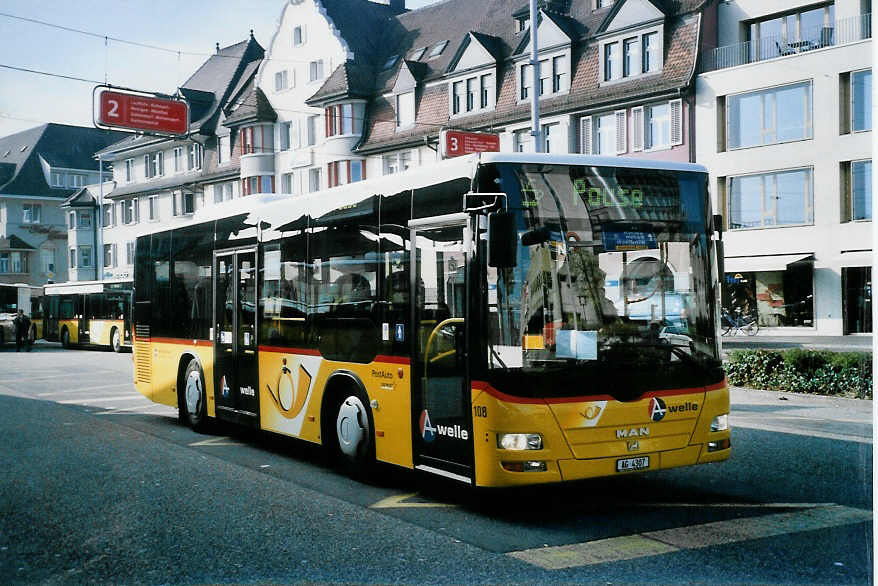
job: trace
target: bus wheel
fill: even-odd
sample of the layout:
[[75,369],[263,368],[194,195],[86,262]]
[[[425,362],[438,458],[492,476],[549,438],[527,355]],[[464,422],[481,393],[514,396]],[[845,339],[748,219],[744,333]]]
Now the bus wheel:
[[65,327],[62,331],[61,340],[63,348],[71,348],[69,330]]
[[121,351],[121,343],[120,336],[118,328],[113,328],[111,332],[111,345],[113,352],[118,353]]
[[375,458],[375,447],[374,442],[372,414],[361,394],[346,392],[340,396],[345,398],[339,402],[335,424],[336,443],[341,461],[346,471],[352,476],[360,478],[367,477],[371,471]]
[[189,363],[186,369],[183,380],[184,386],[182,396],[178,396],[179,409],[182,420],[194,430],[198,432],[204,432],[207,426],[206,405],[206,394],[203,374],[200,366],[197,361],[193,359]]

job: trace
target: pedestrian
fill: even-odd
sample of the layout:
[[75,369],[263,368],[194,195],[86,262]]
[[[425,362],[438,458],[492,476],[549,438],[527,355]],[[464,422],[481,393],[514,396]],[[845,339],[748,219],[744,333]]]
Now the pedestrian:
[[30,320],[28,316],[24,314],[23,310],[20,307],[13,321],[15,327],[16,339],[16,352],[20,352],[23,344],[27,351],[30,352],[30,342],[29,338],[30,326]]

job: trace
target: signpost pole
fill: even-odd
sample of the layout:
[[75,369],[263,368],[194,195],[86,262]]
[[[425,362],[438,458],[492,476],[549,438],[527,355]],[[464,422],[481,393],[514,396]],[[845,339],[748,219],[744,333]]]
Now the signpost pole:
[[532,134],[534,143],[534,152],[539,153],[543,152],[543,147],[541,137],[539,103],[539,92],[540,66],[538,52],[537,34],[538,22],[537,0],[530,0],[530,29],[531,61],[533,77],[532,81],[531,104]]
[[97,212],[97,221],[94,223],[97,228],[97,239],[98,244],[96,253],[101,262],[94,265],[98,268],[99,273],[97,280],[102,282],[103,278],[105,257],[103,251],[103,186],[104,184],[102,154],[98,153],[99,173],[99,188]]

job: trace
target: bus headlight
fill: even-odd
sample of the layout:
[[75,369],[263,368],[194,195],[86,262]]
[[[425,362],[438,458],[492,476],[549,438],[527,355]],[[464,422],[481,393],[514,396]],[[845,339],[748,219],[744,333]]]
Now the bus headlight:
[[543,448],[542,436],[537,433],[499,433],[497,436],[497,442],[498,448],[509,450],[539,450]]
[[729,429],[728,420],[728,414],[724,414],[719,416],[715,417],[711,423],[710,430],[712,432],[725,431]]

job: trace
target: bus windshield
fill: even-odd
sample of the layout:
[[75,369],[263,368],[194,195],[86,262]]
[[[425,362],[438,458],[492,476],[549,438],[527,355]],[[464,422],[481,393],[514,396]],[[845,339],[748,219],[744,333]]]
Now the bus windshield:
[[[488,269],[488,371],[498,376],[535,375],[542,383],[516,386],[531,394],[584,394],[586,381],[610,387],[602,390],[618,398],[635,397],[644,390],[710,384],[722,380],[715,333],[715,315],[709,206],[706,174],[669,170],[500,163],[494,180],[508,197],[508,209],[517,215],[518,248],[515,268]],[[553,373],[571,384],[550,384]]]

